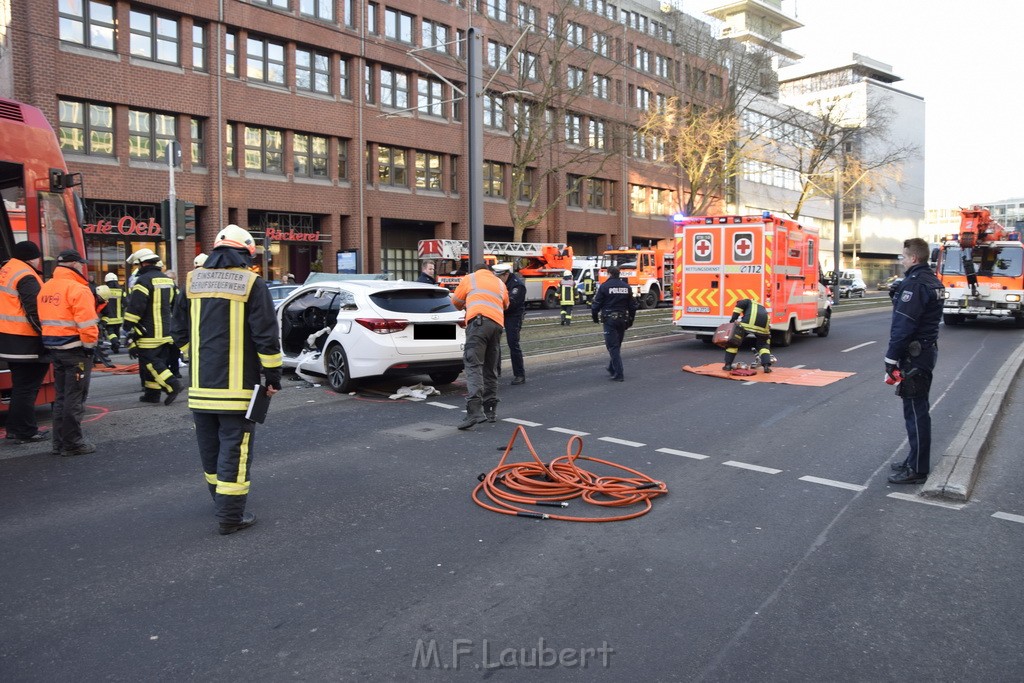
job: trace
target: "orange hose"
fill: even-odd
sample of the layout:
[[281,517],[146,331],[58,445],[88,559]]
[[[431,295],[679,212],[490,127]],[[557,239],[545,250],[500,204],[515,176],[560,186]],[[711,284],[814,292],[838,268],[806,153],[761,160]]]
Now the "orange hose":
[[[579,436],[573,435],[566,444],[566,455],[555,458],[547,466],[539,458],[523,426],[517,426],[497,466],[488,473],[480,475],[480,482],[472,493],[474,502],[485,509],[502,514],[542,519],[582,522],[605,522],[627,520],[642,516],[652,509],[654,498],[668,493],[667,484],[652,479],[643,473],[615,463],[582,455],[583,441]],[[614,516],[582,517],[537,512],[521,505],[567,508],[568,501],[576,498],[601,507],[623,507],[640,504],[640,509]],[[510,463],[506,462],[520,433],[532,457],[533,461]],[[636,476],[599,476],[577,465],[580,460],[596,463]]]

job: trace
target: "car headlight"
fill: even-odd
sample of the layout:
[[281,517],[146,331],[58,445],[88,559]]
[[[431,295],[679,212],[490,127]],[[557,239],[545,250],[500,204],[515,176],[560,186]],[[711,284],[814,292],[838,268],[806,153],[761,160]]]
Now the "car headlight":
[[1021,302],[1021,295],[1017,294],[1007,294],[1005,300],[1008,302]]

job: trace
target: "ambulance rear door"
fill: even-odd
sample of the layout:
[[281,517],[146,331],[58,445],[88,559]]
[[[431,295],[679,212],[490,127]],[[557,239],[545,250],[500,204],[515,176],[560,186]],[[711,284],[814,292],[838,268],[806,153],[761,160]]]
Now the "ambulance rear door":
[[766,293],[765,283],[771,272],[770,249],[770,240],[766,241],[765,236],[770,232],[762,222],[754,223],[732,224],[723,227],[723,269],[724,273],[723,296],[723,313],[729,316],[738,300],[749,299],[771,308],[770,293]]

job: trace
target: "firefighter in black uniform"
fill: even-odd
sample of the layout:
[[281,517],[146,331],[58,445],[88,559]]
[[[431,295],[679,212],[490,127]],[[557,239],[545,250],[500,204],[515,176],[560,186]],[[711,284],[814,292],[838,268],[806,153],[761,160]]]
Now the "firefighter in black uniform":
[[595,292],[595,286],[594,278],[589,269],[587,269],[582,280],[582,292],[586,305],[591,306]]
[[109,289],[109,295],[106,299],[106,304],[101,313],[101,322],[105,325],[107,337],[112,353],[120,353],[120,333],[124,321],[123,314],[124,292],[119,283],[117,274],[109,271],[104,277],[104,283]]
[[267,282],[249,269],[255,252],[255,242],[249,233],[236,225],[228,225],[219,232],[213,250],[202,267],[189,273],[185,287],[175,306],[172,333],[175,343],[188,358],[191,377],[189,396],[205,478],[215,503],[220,534],[231,534],[255,524],[255,514],[245,512],[251,477],[255,423],[245,417],[255,386],[260,385],[262,372],[266,395],[271,396],[280,389],[282,360],[279,328]]
[[620,273],[619,269],[613,266],[608,268],[608,278],[598,289],[592,305],[592,318],[594,323],[603,322],[605,344],[610,356],[610,360],[607,369],[613,381],[624,381],[623,367],[620,350],[626,330],[632,326],[638,306],[636,299],[632,294],[629,284],[619,277]]
[[937,359],[937,340],[943,305],[944,287],[928,265],[930,251],[928,243],[919,237],[904,241],[902,261],[906,271],[905,278],[893,296],[893,311],[889,344],[884,361],[886,373],[892,381],[898,381],[897,394],[903,399],[903,410],[909,444],[909,454],[903,461],[892,465],[893,473],[887,481],[896,484],[919,484],[926,480],[930,470],[931,424],[929,409],[929,393],[933,372]]
[[[765,307],[749,299],[742,299],[736,303],[729,322],[734,322],[738,321],[740,326],[746,333],[754,335],[758,359],[766,373],[770,373],[772,358],[770,348],[770,324],[768,311]],[[742,339],[738,345],[726,347],[724,370],[730,372],[733,368],[733,362],[742,344]]]
[[506,286],[509,297],[509,304],[504,313],[504,325],[513,374],[511,385],[520,385],[526,382],[523,355],[520,342],[520,335],[526,308],[526,284],[522,277],[514,271],[511,263],[498,263],[491,269]]
[[573,308],[575,304],[576,295],[575,284],[572,278],[571,271],[565,270],[559,285],[559,293],[561,310],[560,311],[561,325],[571,325]]
[[180,394],[183,387],[168,366],[170,354],[175,352],[170,334],[171,324],[171,306],[175,290],[174,281],[166,276],[162,269],[159,256],[148,250],[140,250],[138,275],[129,293],[124,318],[124,328],[129,340],[129,347],[134,349],[139,361],[139,370],[145,391],[139,400],[148,403],[159,403],[162,391],[168,393],[163,404],[170,405]]

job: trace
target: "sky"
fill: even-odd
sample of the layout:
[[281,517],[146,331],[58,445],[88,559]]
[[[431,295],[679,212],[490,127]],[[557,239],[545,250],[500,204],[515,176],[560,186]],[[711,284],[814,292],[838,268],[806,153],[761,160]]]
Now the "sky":
[[[782,0],[783,12],[803,23],[804,27],[783,33],[783,43],[810,58],[857,53],[892,66],[894,74],[903,78],[892,86],[925,99],[925,208],[948,208],[1024,197],[1024,3],[1019,0],[972,0],[968,2],[944,2],[924,0]],[[722,0],[699,3],[703,7],[722,5]]]

